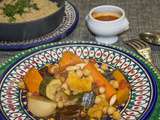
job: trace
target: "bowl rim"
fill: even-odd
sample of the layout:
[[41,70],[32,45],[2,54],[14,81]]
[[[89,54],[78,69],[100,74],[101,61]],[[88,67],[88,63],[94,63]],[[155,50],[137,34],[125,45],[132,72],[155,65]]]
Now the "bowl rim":
[[[95,7],[91,9],[88,15],[91,20],[95,22],[102,23],[115,23],[120,21],[125,18],[125,12],[121,7],[112,5],[101,5],[96,7]],[[92,14],[95,10],[101,8],[105,8],[103,7],[108,8],[118,9],[122,14],[118,19],[110,21],[103,21],[95,19],[92,15]]]

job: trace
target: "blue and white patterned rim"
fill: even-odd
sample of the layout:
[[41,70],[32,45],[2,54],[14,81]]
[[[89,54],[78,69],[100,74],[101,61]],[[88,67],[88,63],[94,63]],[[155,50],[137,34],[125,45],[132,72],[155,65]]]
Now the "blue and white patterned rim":
[[[151,114],[151,113],[153,110],[157,100],[157,93],[158,95],[157,88],[157,81],[156,83],[157,78],[153,73],[157,74],[153,71],[153,67],[149,65],[148,67],[148,63],[144,61],[142,57],[135,55],[137,54],[132,53],[120,48],[113,46],[107,46],[100,44],[98,44],[94,42],[78,42],[80,43],[74,42],[67,42],[63,43],[52,43],[48,45],[44,45],[39,47],[33,48],[29,50],[27,50],[31,52],[27,55],[23,57],[19,58],[17,58],[16,62],[15,62],[9,66],[7,70],[5,71],[1,77],[1,80],[9,70],[11,68],[20,61],[22,60],[29,55],[33,54],[34,53],[39,51],[39,50],[43,51],[43,50],[52,48],[52,47],[69,46],[73,46],[79,44],[77,45],[82,45],[82,46],[87,44],[88,46],[90,45],[98,47],[104,47],[104,48],[106,47],[119,52],[125,55],[126,55],[131,58],[138,63],[139,63],[139,65],[143,66],[144,70],[146,71],[148,75],[151,78],[152,82],[151,80],[153,87],[153,95],[152,93],[153,98],[147,111],[144,112],[140,119],[140,120],[144,120],[148,119],[148,118]],[[3,120],[3,117],[0,117],[2,120]],[[20,53],[23,54],[25,53]]]
[[65,4],[65,13],[62,23],[53,31],[45,35],[38,38],[37,38],[30,40],[22,41],[12,42],[4,41],[0,41],[0,49],[3,50],[19,50],[26,49],[40,45],[44,44],[45,43],[53,42],[61,39],[69,35],[75,28],[79,20],[79,15],[78,11],[73,4],[70,3],[66,1]]

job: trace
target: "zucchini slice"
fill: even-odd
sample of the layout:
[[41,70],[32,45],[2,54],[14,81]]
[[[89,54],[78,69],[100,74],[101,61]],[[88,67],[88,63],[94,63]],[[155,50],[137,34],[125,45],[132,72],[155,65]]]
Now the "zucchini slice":
[[55,101],[56,97],[55,99],[55,95],[58,90],[62,84],[60,80],[58,79],[45,79],[47,80],[43,80],[40,86],[40,94],[50,99],[51,100]]

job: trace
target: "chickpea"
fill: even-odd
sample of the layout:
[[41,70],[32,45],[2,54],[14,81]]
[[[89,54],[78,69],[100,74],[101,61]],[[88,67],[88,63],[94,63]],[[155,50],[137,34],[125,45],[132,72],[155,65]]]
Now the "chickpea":
[[69,66],[65,69],[68,71],[74,71],[75,69],[75,67],[73,66]]
[[99,119],[102,117],[102,111],[98,110],[97,112],[96,110],[95,117]]
[[76,70],[76,74],[81,78],[83,76],[83,72],[80,70]]
[[100,95],[102,99],[106,99],[106,98],[105,94],[102,94]]
[[119,120],[120,120],[121,116],[119,111],[115,111],[112,116],[114,118],[112,119]]
[[27,96],[32,96],[32,94],[33,93],[29,92],[28,91]]
[[80,115],[82,116],[80,117],[86,117],[87,114],[85,113],[87,112],[81,111]]
[[115,80],[111,80],[110,83],[114,88],[118,89],[119,87],[119,83]]
[[91,73],[88,69],[85,69],[84,68],[83,73],[85,76],[89,76]]
[[25,86],[24,82],[20,82],[19,81],[18,86],[20,89],[25,89]]
[[99,68],[99,66],[96,62],[95,66],[98,70]]
[[109,105],[110,103],[110,106],[114,105],[117,99],[117,96],[115,95],[113,95],[110,100]]
[[3,13],[3,9],[0,9],[0,15],[4,14]]
[[59,77],[59,78],[63,83],[65,80],[65,78],[63,77]]
[[64,105],[62,101],[59,101],[58,104],[58,108],[63,108]]
[[68,87],[67,83],[65,83],[61,86],[63,87],[61,88],[68,89]]
[[54,118],[50,118],[50,120],[56,120]]
[[66,95],[71,95],[71,91],[69,89],[65,89],[64,92]]
[[99,93],[102,94],[105,92],[105,88],[104,87],[100,87],[99,89]]
[[79,67],[79,69],[83,69],[86,65],[86,63],[82,63],[78,64],[75,66]]
[[103,75],[105,73],[102,69],[98,68],[98,71],[102,73]]
[[113,114],[116,110],[116,108],[112,106],[109,106],[108,111],[107,111],[109,115]]
[[79,91],[72,91],[72,94],[75,95],[79,94]]
[[94,118],[90,118],[90,120],[96,120]]
[[103,111],[104,114],[106,114],[108,109],[108,107],[104,107],[102,111]]
[[48,65],[48,72],[51,74],[53,74],[58,71],[59,67],[58,64],[54,64],[56,65]]
[[75,66],[69,66],[65,69],[68,71],[74,71],[79,69],[79,67]]
[[102,101],[100,96],[96,96],[95,100],[95,104],[97,104],[101,102]]
[[106,69],[107,71],[108,65],[104,63],[103,63],[102,62],[101,69],[105,71]]

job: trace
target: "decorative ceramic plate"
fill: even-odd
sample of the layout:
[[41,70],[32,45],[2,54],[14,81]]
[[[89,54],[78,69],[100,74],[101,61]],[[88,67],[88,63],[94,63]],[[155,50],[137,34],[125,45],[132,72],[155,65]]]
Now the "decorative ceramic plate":
[[[0,66],[2,72],[0,86],[0,101],[1,111],[2,115],[0,119],[3,120],[7,119],[8,120],[33,120],[38,119],[33,116],[27,109],[26,104],[27,104],[25,91],[21,91],[16,83],[20,81],[23,76],[24,76],[28,69],[32,67],[41,68],[48,63],[52,63],[58,61],[64,51],[72,51],[78,55],[82,58],[95,58],[97,62],[102,63],[106,63],[113,69],[118,69],[122,70],[130,84],[131,88],[131,93],[129,98],[125,105],[120,109],[122,118],[124,120],[145,120],[149,118],[155,107],[156,102],[158,94],[157,89],[157,82],[160,78],[157,73],[152,66],[139,56],[126,50],[113,46],[107,46],[91,42],[78,42],[80,43],[72,42],[66,43],[53,43],[33,48],[19,54],[12,58],[8,60],[8,62]],[[157,120],[156,115],[152,115],[153,120]],[[159,105],[157,104],[155,109],[159,109]]]
[[30,40],[25,40],[13,42],[12,40],[11,42],[0,40],[0,49],[3,50],[17,50],[26,49],[40,45],[44,44],[45,43],[53,42],[57,40],[61,39],[65,37],[71,33],[73,31],[77,24],[79,19],[79,15],[77,10],[76,9],[71,3],[67,2],[65,2],[65,13],[62,23],[53,31],[45,35],[38,38],[37,38]]

